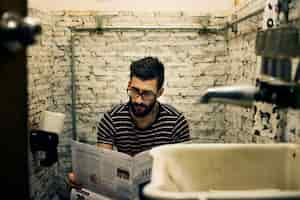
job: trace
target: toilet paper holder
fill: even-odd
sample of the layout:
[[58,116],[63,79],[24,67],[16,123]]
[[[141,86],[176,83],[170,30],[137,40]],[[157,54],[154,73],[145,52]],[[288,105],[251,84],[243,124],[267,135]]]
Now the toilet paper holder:
[[35,161],[37,161],[38,165],[39,166],[43,166],[48,167],[58,161],[58,153],[57,148],[59,141],[59,139],[58,134],[41,130],[31,130],[30,135],[30,143],[31,151],[33,155]]
[[59,143],[59,136],[63,131],[64,124],[65,114],[56,112],[52,112],[46,110],[41,113],[40,121],[38,129],[31,130],[30,135],[30,143],[31,151],[33,155],[34,159],[37,163],[38,166],[50,166],[58,161],[58,154],[57,147]]

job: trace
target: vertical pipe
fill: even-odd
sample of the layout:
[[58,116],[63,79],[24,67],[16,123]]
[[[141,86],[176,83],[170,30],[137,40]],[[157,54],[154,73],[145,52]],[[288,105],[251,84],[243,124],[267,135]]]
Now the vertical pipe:
[[72,132],[73,140],[77,140],[77,135],[76,118],[76,88],[75,81],[76,79],[75,74],[75,70],[74,53],[74,33],[72,29],[71,30],[70,46],[71,54],[70,68],[71,70],[71,105],[72,123]]

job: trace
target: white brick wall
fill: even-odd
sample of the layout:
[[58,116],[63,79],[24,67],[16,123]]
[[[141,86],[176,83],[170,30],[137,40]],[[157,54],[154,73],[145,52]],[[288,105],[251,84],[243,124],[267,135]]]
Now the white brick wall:
[[[216,113],[213,111],[203,111],[200,105],[194,105],[200,95],[206,88],[225,83],[225,67],[224,63],[218,62],[215,57],[226,55],[226,49],[225,40],[222,35],[210,34],[198,34],[197,32],[163,31],[158,32],[154,31],[138,31],[130,32],[126,31],[120,32],[86,33],[74,33],[75,37],[75,65],[77,81],[76,80],[77,89],[78,137],[84,140],[96,141],[96,135],[95,128],[97,115],[104,112],[113,105],[118,103],[127,101],[126,89],[129,76],[129,66],[131,61],[146,56],[156,56],[165,64],[166,74],[165,94],[159,99],[163,102],[172,104],[184,113],[191,123],[191,128],[193,136],[198,136],[198,130],[206,131],[213,135],[213,130],[218,129],[223,129],[222,123],[193,123],[201,120],[202,116],[210,116],[215,119],[219,115],[223,116],[223,112]],[[195,16],[191,17],[187,16],[182,13],[176,13],[165,15],[162,13],[123,13],[121,12],[119,16],[115,16],[105,22],[113,26],[126,26],[151,25],[163,27],[167,25],[178,26],[195,26]],[[197,17],[197,23],[201,25],[201,17]],[[207,107],[216,107],[216,105],[207,105]],[[207,24],[207,18],[203,18]],[[146,19],[148,23],[143,23]]]
[[[170,103],[184,113],[190,123],[193,137],[202,139],[196,141],[233,142],[274,142],[274,135],[262,131],[260,135],[254,134],[254,125],[261,125],[262,121],[257,116],[252,109],[245,109],[237,107],[214,104],[202,105],[195,103],[200,95],[209,87],[220,85],[245,84],[255,84],[257,60],[254,50],[256,31],[260,25],[261,14],[238,24],[239,31],[236,35],[229,31],[227,35],[206,33],[169,31],[153,32],[155,31],[111,32],[96,33],[92,32],[73,32],[75,39],[74,43],[77,97],[76,95],[77,126],[79,138],[91,141],[96,141],[96,120],[100,114],[110,109],[113,104],[127,101],[125,90],[129,76],[129,66],[131,61],[148,55],[155,56],[162,60],[166,68],[165,94],[160,98],[161,102]],[[201,25],[212,27],[223,24],[226,19],[217,16],[205,17],[179,12],[161,12],[145,13],[123,12],[73,12],[61,11],[44,13],[34,10],[31,15],[41,18],[43,23],[43,35],[39,44],[29,50],[29,103],[30,127],[37,127],[40,112],[46,109],[59,112],[63,112],[67,115],[65,123],[64,132],[60,137],[59,152],[59,165],[55,165],[51,168],[42,170],[33,166],[32,171],[33,199],[45,199],[52,186],[55,182],[50,176],[57,176],[55,184],[63,188],[63,179],[71,168],[70,148],[71,130],[71,79],[70,66],[71,60],[70,47],[71,27],[95,28],[97,25],[95,16],[105,16],[104,25],[109,26],[179,26],[183,27]],[[299,124],[300,112],[288,111],[288,126],[287,130],[290,134],[290,141],[299,141],[300,129]],[[253,2],[237,12],[238,16],[242,16],[260,5],[260,0]],[[290,14],[295,18],[299,17],[299,12],[295,10]]]
[[[28,100],[29,128],[34,129],[38,128],[41,112],[50,108],[53,103],[53,98],[52,91],[56,83],[52,82],[52,77],[55,72],[53,69],[53,45],[52,30],[53,24],[50,16],[46,13],[35,10],[30,10],[29,14],[41,19],[43,29],[43,33],[37,44],[29,48],[28,49]],[[31,199],[51,199],[55,196],[56,188],[55,178],[58,174],[57,163],[49,168],[44,168],[37,166],[37,163],[33,159],[31,152],[29,152],[30,174],[30,187]]]

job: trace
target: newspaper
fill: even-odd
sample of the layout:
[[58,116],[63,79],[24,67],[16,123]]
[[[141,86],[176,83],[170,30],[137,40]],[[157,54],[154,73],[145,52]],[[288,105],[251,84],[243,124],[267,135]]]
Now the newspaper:
[[111,200],[111,199],[103,195],[96,193],[93,192],[89,190],[84,188],[80,189],[78,189],[72,188],[70,196],[70,200]]
[[79,181],[83,187],[93,192],[98,193],[113,199],[132,200],[139,199],[143,186],[150,181],[151,175],[152,159],[148,151],[142,152],[133,157],[121,152],[98,148],[93,145],[72,141],[72,159],[73,169]]

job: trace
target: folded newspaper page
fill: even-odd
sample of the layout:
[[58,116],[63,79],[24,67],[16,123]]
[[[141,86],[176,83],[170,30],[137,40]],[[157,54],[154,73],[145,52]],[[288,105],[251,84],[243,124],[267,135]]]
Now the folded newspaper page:
[[89,190],[84,188],[80,189],[75,189],[74,187],[71,191],[70,200],[113,200],[103,195],[96,193],[93,192]]
[[110,150],[97,148],[96,146],[72,140],[72,160],[73,170],[78,178],[78,180],[84,188],[93,192],[101,194],[112,199],[133,200],[138,199],[141,194],[143,186],[150,181],[151,175],[152,159],[148,151],[142,152],[133,157],[120,152]]

